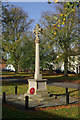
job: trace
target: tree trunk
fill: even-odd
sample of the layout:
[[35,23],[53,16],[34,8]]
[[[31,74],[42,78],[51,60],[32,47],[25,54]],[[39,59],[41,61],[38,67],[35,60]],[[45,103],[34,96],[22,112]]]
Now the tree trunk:
[[19,70],[15,69],[15,73],[18,73],[18,71]]
[[18,73],[18,64],[19,63],[15,62],[15,73]]
[[68,69],[66,61],[64,64],[64,75],[65,77],[68,76]]
[[64,75],[65,77],[68,76],[68,57],[67,52],[65,52],[64,63]]

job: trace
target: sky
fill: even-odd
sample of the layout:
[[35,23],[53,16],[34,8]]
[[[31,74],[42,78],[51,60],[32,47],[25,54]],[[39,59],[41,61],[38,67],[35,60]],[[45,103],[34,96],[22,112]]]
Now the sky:
[[48,11],[55,12],[56,12],[55,3],[51,4],[48,4],[48,2],[10,2],[10,4],[11,4],[22,9],[24,11],[25,11],[26,14],[27,12],[30,19],[34,19],[33,27],[32,27],[33,29],[36,24],[37,23],[39,23],[39,19],[41,18],[41,13],[44,12]]

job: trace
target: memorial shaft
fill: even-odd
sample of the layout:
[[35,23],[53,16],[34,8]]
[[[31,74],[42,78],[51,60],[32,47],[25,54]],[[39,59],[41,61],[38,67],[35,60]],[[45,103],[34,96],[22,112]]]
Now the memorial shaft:
[[40,29],[39,24],[36,24],[36,26],[34,30],[33,29],[33,33],[37,34],[36,35],[36,39],[35,42],[36,46],[35,55],[35,77],[33,78],[37,79],[40,79],[41,78],[40,75],[39,60],[39,45],[40,39],[39,38],[39,34],[41,31],[41,27]]
[[36,42],[36,48],[35,61],[35,79],[38,79],[39,73],[40,75],[39,63],[39,42]]

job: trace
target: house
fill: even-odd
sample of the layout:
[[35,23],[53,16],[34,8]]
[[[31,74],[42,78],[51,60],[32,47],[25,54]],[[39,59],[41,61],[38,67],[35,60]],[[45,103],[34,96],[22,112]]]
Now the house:
[[[72,72],[76,72],[74,73],[79,74],[80,72],[80,55],[76,55],[74,56],[70,56],[70,59],[68,59],[70,66],[71,67],[67,66],[70,68],[68,70]],[[60,62],[58,66],[62,72],[63,70],[64,72],[64,63],[62,62]],[[72,59],[71,61],[69,60]]]
[[[70,56],[69,60],[68,58],[69,64],[71,66],[67,66],[70,68],[67,70],[73,73],[80,74],[80,55],[76,55],[74,56]],[[50,62],[51,63],[47,62],[49,65],[52,65],[53,70],[59,70],[63,72],[64,70],[64,62],[62,61],[58,63],[54,63]],[[59,57],[58,55],[57,58]],[[72,59],[72,60],[71,61],[71,59]]]
[[13,65],[11,64],[7,64],[7,60],[5,59],[0,59],[0,70],[5,71],[15,71],[15,69]]
[[76,72],[74,73],[79,74],[80,72],[80,55],[75,55],[77,56],[70,56],[75,60],[71,61],[71,65],[74,66],[70,68],[70,70]]
[[13,65],[11,64],[6,64],[8,65],[4,68],[7,70],[11,71],[15,71],[15,69]]

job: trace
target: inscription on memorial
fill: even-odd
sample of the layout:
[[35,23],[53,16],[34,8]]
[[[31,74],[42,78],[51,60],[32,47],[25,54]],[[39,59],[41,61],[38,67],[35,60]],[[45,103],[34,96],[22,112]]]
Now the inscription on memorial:
[[41,90],[41,89],[45,89],[45,82],[38,82],[37,84],[37,88]]

